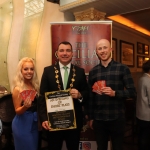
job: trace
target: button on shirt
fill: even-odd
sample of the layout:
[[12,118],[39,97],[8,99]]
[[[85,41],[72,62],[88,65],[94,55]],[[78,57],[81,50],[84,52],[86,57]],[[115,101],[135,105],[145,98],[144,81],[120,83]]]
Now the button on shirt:
[[[61,75],[63,83],[64,86],[64,75],[65,69],[63,67],[65,66],[59,62],[60,70]],[[69,65],[65,65],[67,66],[68,76],[69,78],[70,69],[71,67],[71,63],[67,64]]]

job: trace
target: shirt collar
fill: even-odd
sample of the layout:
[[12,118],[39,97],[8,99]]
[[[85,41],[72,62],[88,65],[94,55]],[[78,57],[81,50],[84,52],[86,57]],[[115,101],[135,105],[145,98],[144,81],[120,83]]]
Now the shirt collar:
[[[111,65],[111,63],[112,65],[114,60],[112,58],[110,62],[109,62],[107,67]],[[100,60],[100,65],[104,67],[101,62]]]
[[[64,66],[59,60],[59,63],[60,69],[64,67]],[[69,65],[66,65],[69,70],[71,67],[71,63],[67,64]]]

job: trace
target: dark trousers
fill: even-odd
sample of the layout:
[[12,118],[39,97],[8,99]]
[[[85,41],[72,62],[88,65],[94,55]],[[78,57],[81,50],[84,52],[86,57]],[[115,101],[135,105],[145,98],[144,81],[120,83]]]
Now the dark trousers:
[[98,121],[94,120],[93,122],[93,126],[96,139],[97,143],[97,150],[107,150],[109,138],[111,138],[113,150],[123,150],[123,142],[124,134],[125,124],[125,120],[123,119],[117,119],[119,120],[109,121]]
[[139,150],[150,150],[150,121],[145,121],[137,119],[138,129],[138,144]]
[[69,130],[53,131],[48,132],[48,144],[49,150],[61,150],[62,148],[63,141],[67,142],[66,143],[67,150],[78,150],[79,148],[80,134],[81,130],[77,129],[69,129]]

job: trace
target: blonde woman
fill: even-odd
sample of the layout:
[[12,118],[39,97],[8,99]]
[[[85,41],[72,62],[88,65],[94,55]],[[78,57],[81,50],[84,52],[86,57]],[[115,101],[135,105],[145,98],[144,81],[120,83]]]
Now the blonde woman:
[[[37,108],[37,99],[39,91],[39,84],[35,67],[35,64],[32,58],[25,57],[20,60],[18,64],[17,69],[16,75],[14,81],[14,85],[12,94],[13,96],[13,100],[14,106],[16,113],[16,115],[13,120],[12,124],[12,128],[14,140],[15,150],[37,150],[38,148],[38,135]],[[36,93],[36,97],[32,98],[28,95],[24,100],[21,95],[21,93],[25,90],[34,90]]]

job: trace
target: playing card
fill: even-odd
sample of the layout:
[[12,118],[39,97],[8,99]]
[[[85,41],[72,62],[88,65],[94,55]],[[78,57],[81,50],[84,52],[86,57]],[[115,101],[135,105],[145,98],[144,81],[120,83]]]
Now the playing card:
[[29,94],[29,90],[25,90],[20,93],[22,100],[25,100]]
[[36,91],[35,90],[31,90],[29,96],[32,101],[33,101],[36,95]]
[[20,93],[22,100],[26,100],[27,97],[31,99],[32,100],[34,100],[36,93],[36,91],[34,90],[25,90]]
[[97,83],[99,87],[99,89],[104,88],[102,87],[106,87],[106,81],[104,80],[101,80],[97,81]]
[[101,91],[100,91],[102,87],[106,87],[106,81],[104,80],[100,80],[96,82],[95,82],[93,86],[91,87],[93,88],[92,91],[97,93],[101,94]]
[[96,81],[92,87],[93,89],[98,90],[99,90],[99,86],[98,85]]
[[100,93],[99,88],[99,86],[97,82],[96,81],[92,87],[94,89],[91,91],[98,93]]

